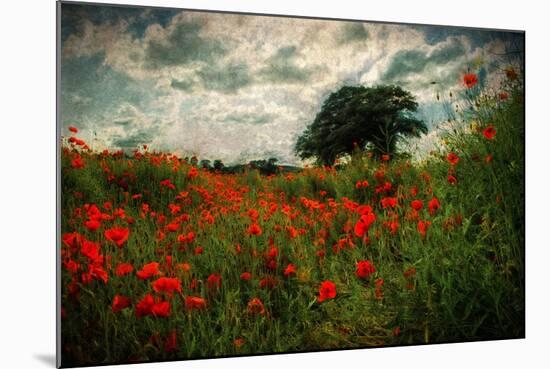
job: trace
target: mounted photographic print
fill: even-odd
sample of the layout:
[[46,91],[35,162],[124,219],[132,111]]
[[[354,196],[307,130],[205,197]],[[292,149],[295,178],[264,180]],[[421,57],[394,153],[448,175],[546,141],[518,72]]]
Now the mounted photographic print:
[[58,365],[68,367],[489,340],[525,337],[524,32],[516,31],[146,7],[62,2],[58,6]]

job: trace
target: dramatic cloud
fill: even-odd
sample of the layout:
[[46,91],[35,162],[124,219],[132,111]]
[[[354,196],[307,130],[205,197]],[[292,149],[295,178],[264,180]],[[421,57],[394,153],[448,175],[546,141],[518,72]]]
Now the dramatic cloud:
[[[297,138],[314,118],[325,97],[343,85],[394,83],[401,85],[415,95],[420,104],[418,116],[434,127],[448,119],[449,106],[435,98],[461,89],[461,77],[470,67],[480,71],[480,82],[491,84],[498,80],[503,63],[501,56],[511,48],[523,48],[522,36],[507,33],[446,27],[413,26],[186,11],[91,5],[62,4],[62,126],[76,125],[95,148],[130,149],[142,144],[187,155],[194,154],[207,159],[221,159],[227,164],[274,157],[285,163],[300,164],[293,150]],[[428,147],[437,136],[435,128],[418,146]]]

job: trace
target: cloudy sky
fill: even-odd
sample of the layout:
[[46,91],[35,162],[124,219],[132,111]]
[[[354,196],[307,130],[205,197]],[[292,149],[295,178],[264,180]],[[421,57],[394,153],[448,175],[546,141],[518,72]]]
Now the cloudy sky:
[[166,9],[154,9],[63,4],[61,23],[61,126],[76,125],[81,131],[81,136],[98,149],[132,149],[142,144],[184,155],[194,154],[202,158],[221,159],[227,164],[247,162],[253,159],[276,157],[281,163],[301,164],[292,150],[297,138],[313,120],[325,98],[343,85],[372,85],[390,83],[398,84],[412,92],[421,105],[418,114],[432,129],[447,118],[445,104],[436,101],[436,94],[444,95],[461,89],[461,76],[469,70],[482,68],[481,79],[489,83],[497,83],[502,74],[502,55],[511,48],[523,48],[522,34],[430,26],[418,26],[214,13]]

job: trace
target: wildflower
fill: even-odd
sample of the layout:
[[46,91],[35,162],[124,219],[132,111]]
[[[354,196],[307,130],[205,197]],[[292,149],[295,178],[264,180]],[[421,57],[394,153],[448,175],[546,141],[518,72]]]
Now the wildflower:
[[92,232],[94,232],[100,227],[101,223],[100,221],[94,220],[89,220],[84,223],[84,224],[87,229]]
[[78,133],[78,129],[77,128],[73,126],[69,126],[68,129],[71,132],[75,134]]
[[437,198],[433,197],[428,204],[429,211],[432,216],[434,215],[436,211],[440,208],[440,204]]
[[251,273],[249,272],[244,272],[240,275],[240,279],[244,281],[249,281],[251,278]]
[[164,301],[156,303],[152,306],[151,312],[154,316],[159,317],[168,317],[170,314],[170,303],[167,301]]
[[260,298],[255,297],[250,300],[247,305],[247,310],[249,314],[258,315],[264,315],[265,313],[265,308],[263,303]]
[[416,275],[416,269],[414,267],[410,267],[412,268],[407,269],[403,274],[405,278],[409,278],[415,275]]
[[483,131],[483,135],[484,135],[486,139],[491,140],[495,137],[496,134],[496,130],[493,125],[488,125]]
[[411,206],[414,210],[419,211],[423,208],[423,203],[422,201],[417,199],[418,200],[414,200],[411,202]]
[[371,275],[376,272],[375,268],[369,260],[363,260],[365,261],[361,261],[357,262],[357,266],[356,273],[357,276],[362,279],[367,278]]
[[507,92],[500,92],[498,95],[499,99],[502,101],[507,100],[509,96]]
[[382,207],[385,209],[389,207],[394,208],[397,206],[397,198],[395,197],[385,197],[387,198],[382,198],[380,202],[381,202]]
[[219,274],[211,274],[207,279],[207,286],[209,290],[213,290],[217,289],[221,287],[221,275]]
[[86,240],[82,242],[81,249],[81,254],[85,256],[92,261],[102,263],[102,258],[100,261],[100,246],[98,243],[94,243],[94,242]]
[[168,353],[172,352],[177,351],[177,335],[176,330],[172,330],[168,336],[165,341],[164,347],[164,351]]
[[116,294],[113,300],[112,306],[112,310],[115,314],[116,313],[130,306],[131,302],[130,298],[120,295]]
[[368,231],[369,229],[372,224],[376,219],[376,217],[374,213],[371,212],[366,214],[362,215],[355,225],[354,230],[355,234],[359,237],[363,237]]
[[159,263],[157,262],[150,262],[152,263],[145,264],[141,270],[136,273],[138,278],[141,279],[148,279],[152,277],[160,274],[159,267]]
[[327,299],[332,299],[336,297],[336,286],[333,282],[326,280],[321,283],[319,290],[318,302],[320,303]]
[[375,296],[377,299],[381,299],[384,297],[384,293],[383,292],[382,287],[384,284],[384,280],[381,278],[380,278],[375,281]]
[[262,230],[260,226],[256,223],[252,223],[248,228],[247,233],[251,235],[260,235],[262,234]]
[[189,310],[198,309],[196,310],[205,309],[206,307],[206,300],[200,297],[192,296],[187,296],[185,300],[185,305],[188,310]]
[[457,178],[452,175],[448,175],[447,179],[448,183],[452,185],[456,185],[457,183]]
[[138,302],[135,309],[135,313],[137,317],[143,317],[151,314],[152,313],[152,309],[155,304],[154,298],[151,294],[147,294],[142,300]]
[[156,280],[152,282],[153,290],[158,293],[165,292],[170,295],[174,292],[178,292],[181,293],[181,284],[180,280],[176,278],[161,277]]
[[125,263],[121,263],[116,267],[115,274],[120,277],[121,277],[130,273],[133,271],[133,267],[131,264]]
[[288,265],[284,271],[284,276],[287,277],[291,276],[296,274],[296,266],[293,264],[288,264]]
[[238,348],[244,345],[246,342],[244,338],[238,338],[234,339],[233,343],[236,348]]
[[454,165],[458,164],[459,160],[460,160],[458,156],[454,152],[450,152],[447,156],[446,158],[448,162],[452,165]]
[[81,156],[79,155],[78,154],[71,162],[71,166],[75,169],[80,169],[85,167],[85,163]]
[[467,88],[471,88],[475,86],[478,82],[477,75],[473,73],[469,73],[464,75],[463,80],[464,84]]
[[129,228],[115,227],[105,231],[105,237],[109,240],[115,243],[118,247],[122,247],[122,245],[128,240],[129,232]]
[[427,230],[431,224],[431,222],[429,221],[425,221],[419,220],[418,225],[417,223],[417,228],[422,237],[426,237]]

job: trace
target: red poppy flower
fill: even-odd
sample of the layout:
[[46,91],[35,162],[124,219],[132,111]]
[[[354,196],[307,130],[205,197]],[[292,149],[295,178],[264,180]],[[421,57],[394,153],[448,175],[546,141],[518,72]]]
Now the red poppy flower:
[[251,273],[249,272],[244,272],[240,275],[240,279],[244,281],[246,281],[250,280],[251,276]]
[[122,247],[122,246],[128,239],[129,233],[129,229],[127,228],[119,227],[115,227],[105,231],[105,237],[109,240],[115,243],[118,247]]
[[440,208],[440,204],[437,198],[433,197],[428,204],[429,211],[431,215],[434,215],[436,211]]
[[383,208],[385,209],[389,207],[394,208],[397,206],[397,198],[393,197],[385,197],[387,198],[382,198],[380,202]]
[[206,307],[206,300],[200,297],[192,296],[187,296],[185,300],[185,305],[187,309],[191,310],[196,309],[200,310],[201,309],[205,309]]
[[410,267],[412,268],[407,269],[403,274],[405,278],[409,278],[415,275],[416,275],[416,269],[414,267]]
[[500,92],[499,95],[498,94],[500,100],[503,101],[509,98],[507,97],[509,96],[507,92]]
[[376,219],[376,217],[374,213],[371,212],[366,214],[362,215],[355,225],[354,230],[356,236],[361,237],[368,233],[369,228]]
[[336,286],[333,282],[326,280],[321,283],[319,290],[318,302],[322,302],[327,299],[332,299],[336,297]]
[[458,155],[454,154],[456,153],[450,152],[447,156],[447,160],[451,165],[455,165],[458,164],[459,160],[460,160],[458,156]]
[[168,336],[166,338],[164,345],[164,351],[168,353],[177,351],[178,347],[177,346],[177,335],[176,330],[172,330]]
[[87,229],[92,232],[96,231],[100,226],[101,224],[101,222],[96,220],[89,220],[84,223],[84,224]]
[[130,273],[133,271],[133,267],[131,264],[125,263],[121,263],[116,267],[115,274],[120,277],[121,277]]
[[492,140],[495,136],[496,134],[496,130],[493,125],[489,125],[483,130],[483,134],[488,140]]
[[78,156],[74,158],[71,162],[71,166],[75,169],[80,169],[85,167],[85,163],[81,156],[79,154]]
[[457,183],[457,178],[452,175],[448,175],[447,179],[448,183],[452,185],[456,185]]
[[180,280],[176,278],[161,277],[156,280],[152,282],[153,290],[158,293],[164,292],[170,295],[174,292],[178,292],[181,293],[181,284]]
[[141,301],[139,301],[135,308],[135,313],[137,317],[143,317],[151,314],[152,313],[152,309],[155,304],[154,298],[151,294],[147,294]]
[[249,314],[260,315],[264,315],[265,313],[265,308],[263,303],[260,298],[255,297],[250,300],[247,305],[247,310]]
[[464,84],[467,88],[471,88],[475,86],[478,82],[477,75],[473,73],[469,73],[464,75],[463,80]]
[[431,222],[429,221],[425,221],[419,220],[418,225],[417,223],[417,228],[422,237],[426,237],[426,234],[428,229],[431,224]]
[[213,290],[217,289],[221,287],[221,275],[219,274],[211,274],[207,279],[207,285],[208,289]]
[[414,200],[411,202],[411,206],[414,210],[419,211],[423,208],[423,203],[422,201],[417,199],[418,200]]
[[77,249],[77,248],[81,241],[83,237],[79,233],[75,232],[73,233],[67,233],[63,234],[62,239],[63,244],[64,244],[68,247],[74,250]]
[[186,273],[188,273],[191,269],[191,265],[188,263],[178,263],[176,267],[177,268],[180,270],[181,270]]
[[260,226],[256,223],[252,223],[248,228],[247,233],[251,235],[260,235],[262,234],[262,230]]
[[78,134],[78,130],[77,128],[73,126],[69,126],[68,129],[71,132],[76,134],[77,132]]
[[152,263],[145,264],[142,269],[142,270],[138,271],[136,274],[139,279],[148,279],[159,274],[160,274],[159,267],[159,263],[157,262],[150,262]]
[[233,342],[234,346],[238,348],[244,345],[246,342],[244,338],[235,338]]
[[[86,240],[82,242],[81,249],[81,253],[92,261],[101,263],[102,261],[102,257],[100,255],[100,244],[96,243]],[[100,258],[101,257],[101,260],[99,260]]]
[[375,296],[377,299],[381,299],[384,297],[384,293],[383,292],[382,287],[384,284],[384,280],[381,278],[380,278],[375,281]]
[[362,261],[357,262],[357,264],[356,275],[360,278],[367,278],[371,275],[377,271],[370,261],[366,260]]
[[154,304],[151,310],[151,312],[154,316],[159,317],[168,317],[170,314],[170,303],[167,301],[163,301]]
[[130,306],[131,306],[131,299],[122,295],[115,295],[112,305],[112,310],[115,314],[116,313]]
[[284,271],[284,276],[287,277],[291,276],[296,274],[296,266],[293,264],[288,264],[288,265]]

